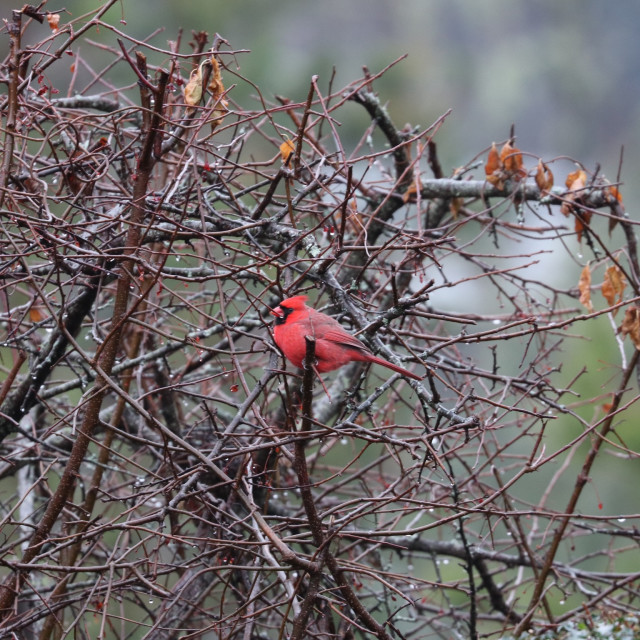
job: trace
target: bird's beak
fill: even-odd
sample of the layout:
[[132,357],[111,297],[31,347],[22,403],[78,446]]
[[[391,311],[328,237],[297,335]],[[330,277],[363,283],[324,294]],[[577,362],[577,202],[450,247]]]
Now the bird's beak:
[[270,309],[270,314],[278,318],[283,318],[284,314],[280,306],[279,306],[274,309]]

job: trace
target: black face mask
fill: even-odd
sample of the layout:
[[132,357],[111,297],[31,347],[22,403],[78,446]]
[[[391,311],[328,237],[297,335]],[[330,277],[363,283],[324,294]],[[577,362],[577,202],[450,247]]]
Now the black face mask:
[[285,323],[288,316],[292,313],[293,309],[280,305],[279,308],[283,311],[283,315],[281,316],[276,316],[275,323],[276,325],[280,325]]

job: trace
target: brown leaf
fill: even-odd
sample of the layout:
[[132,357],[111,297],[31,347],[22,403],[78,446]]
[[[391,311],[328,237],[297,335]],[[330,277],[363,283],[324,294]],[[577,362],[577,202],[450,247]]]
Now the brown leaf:
[[295,152],[295,147],[294,142],[287,138],[279,147],[281,157],[284,164],[288,166]]
[[419,190],[422,186],[419,181],[417,185],[415,179],[409,186],[403,195],[403,203],[413,203],[417,202]]
[[616,186],[608,186],[603,190],[608,200],[611,212],[611,216],[609,218],[609,235],[614,230],[618,222],[618,218],[624,213],[624,207],[622,197],[619,190]]
[[453,220],[457,220],[458,215],[464,204],[464,198],[453,198],[451,199],[449,207],[452,214]]
[[587,180],[586,174],[583,170],[579,169],[568,175],[565,183],[570,192],[563,197],[565,198],[561,207],[561,212],[566,216],[575,213],[576,217],[575,229],[578,236],[579,241],[581,241],[582,233],[585,227],[590,221],[592,213],[584,210],[580,211],[580,217],[578,217],[579,208],[575,204],[581,197],[586,186]]
[[47,13],[46,18],[49,26],[52,32],[55,33],[58,31],[60,18],[60,14],[56,13]]
[[584,210],[576,211],[575,216],[575,229],[579,243],[582,239],[582,234],[583,230],[587,227],[592,217],[592,212]]
[[219,64],[215,55],[211,55],[210,61],[212,67],[211,76],[208,84],[208,88],[214,98],[215,99],[219,99],[223,96],[225,89],[223,83]]
[[203,91],[202,82],[202,66],[200,66],[191,72],[190,79],[185,87],[184,92],[185,103],[190,107],[195,107],[199,105],[201,100]]
[[549,192],[552,187],[554,182],[554,178],[552,173],[548,167],[540,160],[539,161],[537,167],[535,178],[536,183],[542,193]]
[[220,66],[215,55],[212,54],[210,60],[212,68],[210,80],[207,86],[212,95],[214,102],[217,103],[213,111],[212,116],[209,121],[213,132],[223,121],[224,116],[228,113],[228,101],[224,98],[225,90],[221,75]]
[[523,165],[522,154],[519,149],[515,148],[508,141],[503,147],[500,154],[500,159],[506,172],[508,173],[510,177],[517,179],[524,177],[523,172]]
[[636,306],[633,306],[626,309],[624,318],[620,328],[620,332],[624,337],[628,335],[636,348],[640,350],[640,308]]
[[593,306],[591,300],[591,294],[590,290],[591,280],[591,275],[588,263],[582,270],[578,286],[580,294],[580,303],[587,308],[588,312],[593,312]]
[[[624,276],[618,266],[614,265],[607,268],[604,279],[601,291],[610,306],[611,306],[622,301],[624,291],[626,284]],[[617,308],[613,313],[617,313]]]
[[498,173],[487,176],[486,181],[495,186],[496,188],[500,190],[504,189],[505,184],[504,179],[500,174]]
[[610,186],[605,189],[605,194],[613,198],[619,202],[621,205],[623,202],[622,197],[617,187],[615,186]]
[[488,154],[487,162],[485,165],[486,180],[495,186],[499,189],[503,189],[507,180],[523,180],[526,176],[526,171],[523,166],[522,153],[508,142],[502,148],[499,155],[494,142]]
[[209,121],[212,131],[213,131],[223,122],[224,116],[228,113],[228,109],[226,107],[226,101],[222,101],[222,105],[218,108],[214,109],[212,116]]
[[30,307],[29,312],[29,317],[32,322],[38,323],[45,319],[46,316],[44,312],[46,308],[44,305],[37,305],[35,304]]
[[485,166],[485,172],[487,176],[492,176],[496,171],[502,167],[502,163],[501,163],[497,149],[495,143],[492,143],[492,146],[489,152],[487,162]]
[[578,169],[567,176],[565,183],[567,187],[572,191],[579,191],[584,189],[586,185],[587,181],[586,173],[582,170]]

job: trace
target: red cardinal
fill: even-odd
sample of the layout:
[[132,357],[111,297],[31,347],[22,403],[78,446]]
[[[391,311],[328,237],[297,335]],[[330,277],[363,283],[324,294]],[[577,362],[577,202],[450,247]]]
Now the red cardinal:
[[359,361],[376,363],[416,380],[421,379],[418,375],[376,356],[359,340],[350,334],[333,318],[306,305],[307,296],[299,295],[284,300],[271,312],[276,318],[274,330],[275,341],[286,357],[294,366],[301,367],[306,353],[305,336],[313,336],[316,341],[315,347],[316,371],[322,373],[334,370],[352,361]]

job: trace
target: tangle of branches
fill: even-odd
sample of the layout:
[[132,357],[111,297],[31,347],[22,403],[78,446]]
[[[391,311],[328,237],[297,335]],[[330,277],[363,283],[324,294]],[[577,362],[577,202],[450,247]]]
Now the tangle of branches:
[[[243,56],[220,36],[137,41],[103,19],[113,0],[71,23],[27,5],[8,18],[3,32],[11,47],[2,67],[2,163],[0,167],[0,368],[0,636],[36,638],[478,638],[557,629],[568,620],[596,615],[622,620],[638,609],[637,507],[597,496],[604,473],[624,488],[639,454],[629,426],[638,400],[639,276],[634,223],[625,213],[617,182],[564,160],[533,158],[517,148],[514,132],[449,173],[440,164],[436,137],[442,126],[455,126],[447,113],[434,122],[397,128],[376,86],[385,69],[341,87],[315,76],[296,98],[274,97],[242,76]],[[356,334],[373,352],[423,376],[420,382],[355,362],[317,380],[312,368],[294,371],[273,344],[270,311],[284,298],[301,293]],[[96,58],[89,61],[90,35],[98,26],[104,36]],[[590,356],[588,336],[608,343],[608,352]],[[360,123],[357,131],[341,129],[345,113]]]

